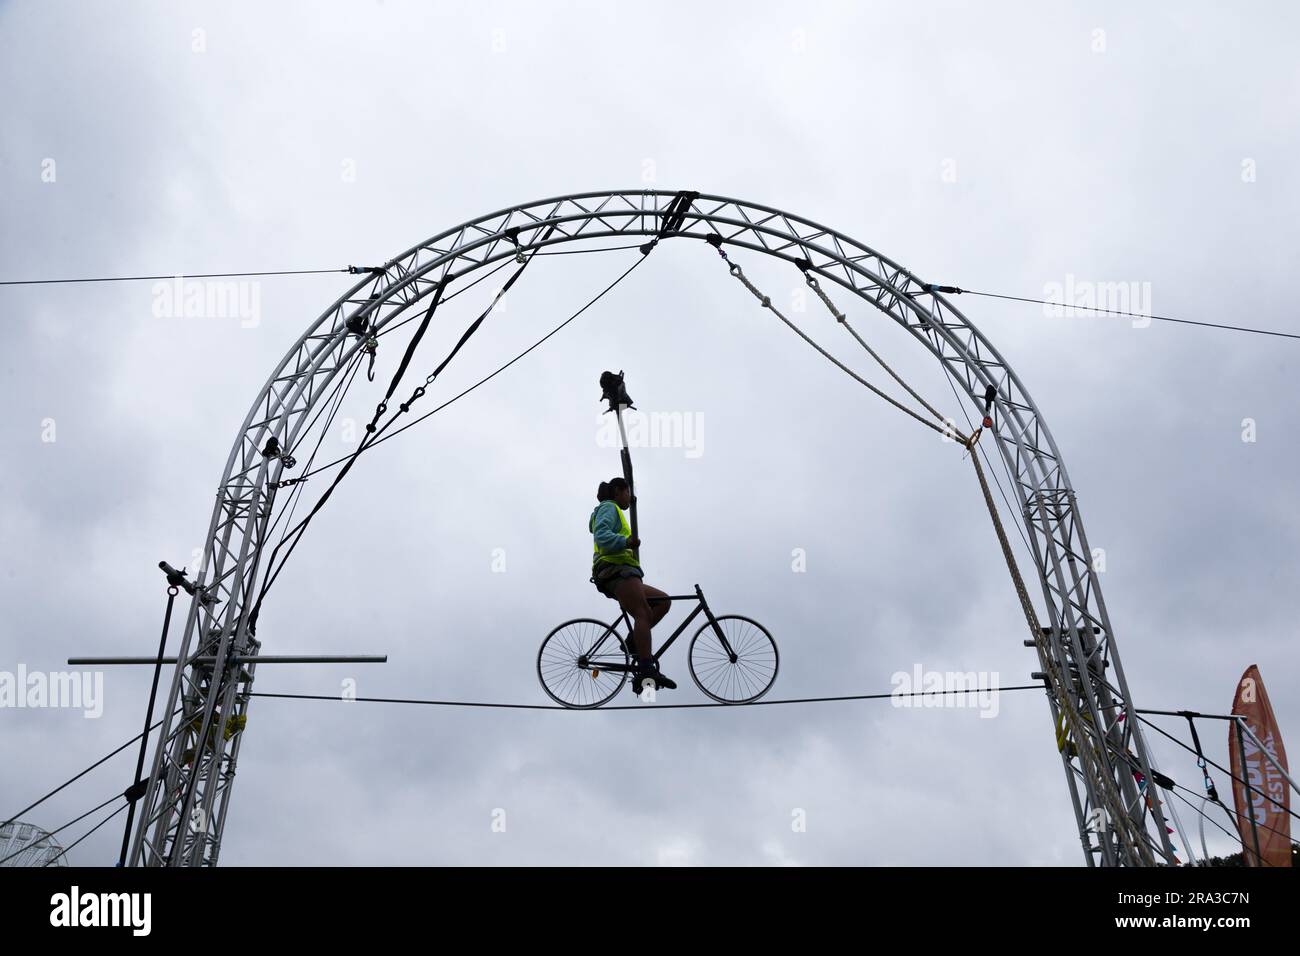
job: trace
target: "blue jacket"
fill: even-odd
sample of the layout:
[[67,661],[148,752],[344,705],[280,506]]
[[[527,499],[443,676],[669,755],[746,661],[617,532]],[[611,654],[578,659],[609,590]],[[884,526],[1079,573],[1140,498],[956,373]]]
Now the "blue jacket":
[[592,532],[595,546],[599,549],[599,556],[612,555],[628,550],[629,546],[629,538],[621,533],[623,522],[620,510],[613,501],[603,501],[593,511],[588,525]]

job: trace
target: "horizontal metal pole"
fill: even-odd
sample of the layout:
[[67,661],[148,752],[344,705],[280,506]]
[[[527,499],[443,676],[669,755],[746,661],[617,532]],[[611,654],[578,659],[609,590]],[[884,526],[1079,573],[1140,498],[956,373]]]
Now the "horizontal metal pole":
[[1176,711],[1145,709],[1134,709],[1134,713],[1145,715],[1155,715],[1199,718],[1231,721],[1239,719],[1239,715],[1226,715],[1208,714],[1191,711]]
[[[255,663],[290,664],[316,663],[321,664],[346,663],[387,663],[387,656],[307,656],[289,655],[275,656],[269,655],[259,656],[237,655],[234,660],[239,664]],[[176,657],[155,658],[139,657],[82,657],[67,659],[68,666],[85,665],[89,666],[106,665],[143,665],[172,664],[178,663]],[[211,664],[215,662],[215,656],[209,655],[192,658],[189,662]]]

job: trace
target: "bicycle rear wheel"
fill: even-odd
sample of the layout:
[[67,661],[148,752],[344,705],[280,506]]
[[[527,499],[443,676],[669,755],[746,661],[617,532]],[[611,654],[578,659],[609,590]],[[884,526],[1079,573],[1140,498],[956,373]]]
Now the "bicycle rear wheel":
[[779,665],[779,654],[774,640],[763,626],[749,618],[737,615],[714,617],[726,640],[725,646],[711,624],[706,621],[694,635],[689,648],[688,659],[691,676],[701,691],[713,700],[723,703],[748,703],[760,699],[774,684]]
[[629,666],[630,661],[626,640],[616,626],[592,619],[576,619],[560,625],[551,631],[543,641],[538,653],[537,672],[544,691],[556,702],[568,708],[587,709],[598,707],[607,702],[619,692],[628,678],[627,670],[608,670],[609,665]]

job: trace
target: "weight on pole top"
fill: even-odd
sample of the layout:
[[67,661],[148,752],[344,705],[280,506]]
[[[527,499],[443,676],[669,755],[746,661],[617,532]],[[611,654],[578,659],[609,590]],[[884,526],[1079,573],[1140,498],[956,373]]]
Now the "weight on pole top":
[[601,400],[609,403],[609,411],[617,411],[620,407],[635,408],[627,392],[624,380],[624,373],[621,369],[618,374],[608,371],[603,372],[600,377],[599,382],[602,392]]

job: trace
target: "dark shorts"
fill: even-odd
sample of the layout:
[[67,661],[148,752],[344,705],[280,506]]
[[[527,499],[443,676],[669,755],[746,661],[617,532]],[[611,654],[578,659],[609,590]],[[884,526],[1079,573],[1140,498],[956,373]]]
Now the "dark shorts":
[[621,580],[626,577],[644,578],[644,574],[641,568],[625,565],[602,562],[595,565],[591,580],[601,594],[612,599],[616,599],[614,589]]

